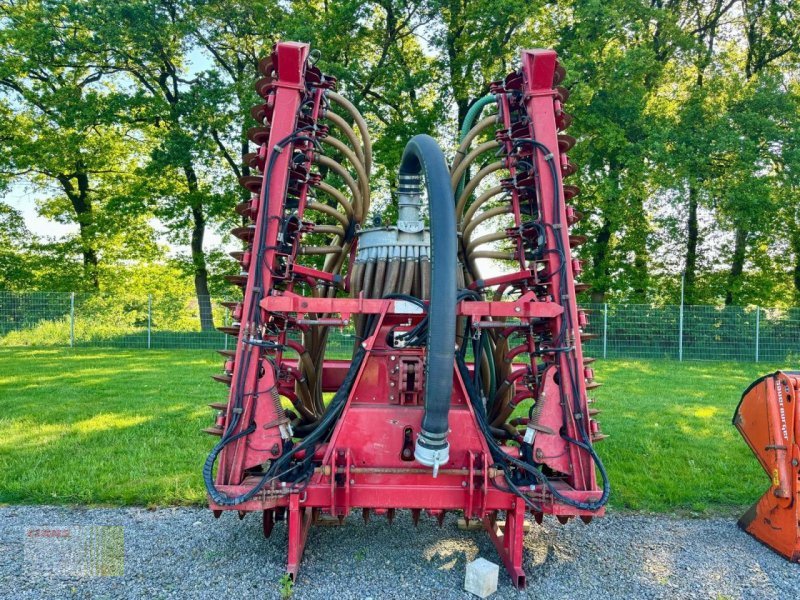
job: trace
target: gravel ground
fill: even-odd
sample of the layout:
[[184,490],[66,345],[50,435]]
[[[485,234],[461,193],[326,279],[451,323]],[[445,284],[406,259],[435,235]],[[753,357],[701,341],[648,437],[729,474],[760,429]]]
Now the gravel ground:
[[[270,539],[263,539],[260,518],[252,514],[240,522],[234,514],[226,514],[217,522],[208,510],[180,508],[151,511],[143,509],[91,509],[48,507],[0,507],[0,598],[278,598],[285,557],[285,525],[278,523]],[[737,529],[731,519],[691,520],[665,517],[613,514],[586,526],[577,521],[561,527],[554,519],[532,528],[525,541],[528,589],[520,593],[513,589],[501,566],[499,592],[493,597],[590,598],[793,598],[800,589],[800,565],[788,563]],[[465,532],[457,529],[455,516],[449,515],[441,530],[433,519],[423,517],[415,530],[408,513],[399,512],[393,524],[375,516],[367,525],[352,516],[343,527],[313,527],[293,598],[355,599],[470,598],[463,590],[465,563],[479,556],[500,562],[487,536],[480,531]],[[124,575],[82,578],[42,573],[41,564],[51,564],[53,551],[64,540],[43,538],[70,526],[117,525],[124,530]]]

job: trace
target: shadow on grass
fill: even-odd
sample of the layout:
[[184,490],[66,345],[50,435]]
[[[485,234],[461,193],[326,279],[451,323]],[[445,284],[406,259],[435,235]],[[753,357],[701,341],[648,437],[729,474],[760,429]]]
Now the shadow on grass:
[[[213,413],[205,404],[226,399],[227,389],[209,378],[220,368],[221,358],[210,350],[109,350],[79,349],[0,349],[0,424],[5,434],[0,440],[0,464],[5,476],[0,482],[0,502],[201,503],[204,495],[200,474],[203,459],[215,440],[198,432],[212,423]],[[742,391],[753,379],[775,366],[732,363],[680,363],[672,361],[608,361],[597,363],[598,379],[606,385],[594,393],[603,431],[611,436],[597,446],[612,481],[611,506],[621,509],[712,512],[722,507],[748,505],[766,488],[766,477],[729,421]]]
[[0,501],[38,503],[182,504],[203,502],[204,494],[200,473],[203,460],[214,441],[199,431],[212,423],[213,413],[205,404],[225,398],[227,389],[209,378],[219,367],[219,357],[208,351],[163,352],[76,350],[4,350],[0,351],[0,396],[3,406],[2,426],[5,434],[0,440],[0,464],[5,475],[0,482]]
[[764,473],[731,423],[732,415],[744,389],[759,375],[774,369],[769,365],[733,363],[681,363],[674,361],[607,361],[598,363],[598,377],[605,385],[596,392],[597,402],[592,406],[603,411],[599,417],[603,431],[611,436],[597,447],[612,480],[612,506],[641,510],[666,511],[672,510],[706,512],[726,507],[748,506],[763,491],[766,479]]

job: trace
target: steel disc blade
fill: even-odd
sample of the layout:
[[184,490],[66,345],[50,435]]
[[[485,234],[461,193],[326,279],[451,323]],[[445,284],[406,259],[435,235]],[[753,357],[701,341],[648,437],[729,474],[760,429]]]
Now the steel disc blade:
[[238,227],[231,230],[231,234],[238,238],[248,242],[252,241],[255,234],[255,226],[245,226],[243,227]]
[[248,153],[243,156],[242,160],[242,164],[254,169],[259,168],[259,157],[257,153]]
[[574,287],[575,289],[575,293],[577,294],[582,293],[589,290],[592,287],[588,284],[584,283],[575,283]]
[[569,238],[570,248],[575,248],[585,243],[589,239],[584,235],[570,235]]
[[257,81],[254,86],[256,92],[263,98],[267,98],[270,90],[274,80],[270,77],[265,77]]
[[219,382],[223,383],[227,385],[231,385],[232,381],[232,376],[227,374],[222,374],[224,375],[212,375],[212,379]]
[[238,203],[235,208],[235,212],[244,217],[250,217],[251,213],[252,203],[249,201],[243,201],[245,202]]
[[563,81],[566,75],[566,71],[563,66],[557,63],[555,70],[553,80],[553,86],[556,87]]
[[249,191],[254,194],[258,194],[261,190],[262,178],[261,176],[254,176],[243,176],[239,178],[239,183]]
[[567,152],[576,145],[576,139],[572,136],[565,134],[559,134],[558,139],[559,151],[562,153]]
[[273,64],[271,55],[261,59],[258,64],[258,70],[263,76],[268,78],[272,78],[273,74]]
[[266,105],[262,104],[251,107],[250,112],[252,118],[259,123],[263,125],[265,124],[264,121],[266,114]]
[[581,190],[577,186],[573,185],[563,185],[563,191],[565,200],[570,200],[579,194]]
[[247,284],[247,275],[227,275],[223,278],[228,282],[238,286],[243,287]]
[[269,136],[270,128],[266,126],[261,126],[259,127],[254,127],[249,129],[247,135],[248,139],[259,146],[264,144],[268,142]]
[[571,114],[562,111],[556,115],[557,126],[560,131],[566,130],[572,124],[573,118]]

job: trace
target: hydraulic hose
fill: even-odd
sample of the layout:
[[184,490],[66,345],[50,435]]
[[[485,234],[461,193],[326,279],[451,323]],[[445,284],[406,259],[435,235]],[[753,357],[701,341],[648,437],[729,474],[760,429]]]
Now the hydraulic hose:
[[429,207],[431,238],[431,293],[427,339],[427,357],[425,371],[425,389],[424,412],[421,429],[415,448],[415,459],[423,465],[433,467],[433,475],[437,475],[439,466],[449,461],[448,418],[451,399],[456,337],[456,321],[455,316],[457,299],[456,272],[458,268],[456,226],[449,172],[443,153],[434,139],[426,135],[417,135],[407,142],[398,175],[424,175]]

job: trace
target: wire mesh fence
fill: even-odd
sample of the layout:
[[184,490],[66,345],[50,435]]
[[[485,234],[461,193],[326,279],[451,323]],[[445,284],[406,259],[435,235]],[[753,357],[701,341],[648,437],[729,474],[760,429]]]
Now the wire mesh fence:
[[664,358],[680,360],[719,360],[753,362],[782,362],[796,360],[800,355],[800,308],[778,309],[774,308],[729,306],[725,307],[703,306],[656,306],[625,304],[621,305],[602,304],[589,306],[590,311],[589,339],[584,344],[584,354],[607,358],[639,358],[643,359]]
[[[176,297],[157,293],[146,296],[105,296],[97,294],[42,292],[0,292],[0,347],[39,346],[145,349],[222,349],[232,347],[233,339],[211,327],[230,325],[228,310],[221,303],[226,299],[210,298],[211,318],[205,317],[205,328],[201,328],[200,303],[197,298]],[[800,357],[800,308],[779,309],[758,307],[660,306],[625,304],[589,304],[589,325],[585,330],[584,355],[597,357],[620,358],[786,362]],[[354,339],[352,330],[332,328],[329,334],[327,357],[346,358],[351,355]]]

